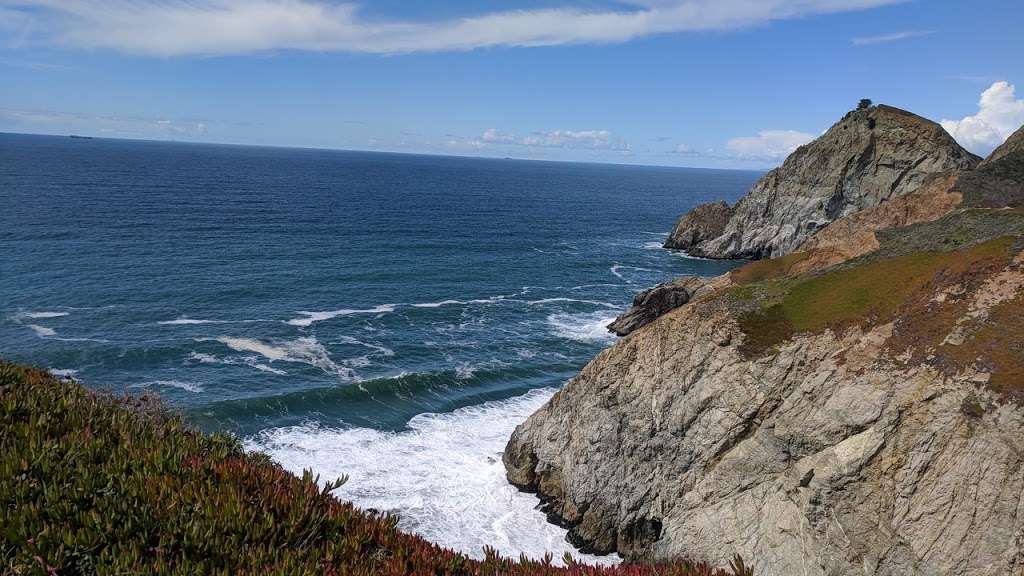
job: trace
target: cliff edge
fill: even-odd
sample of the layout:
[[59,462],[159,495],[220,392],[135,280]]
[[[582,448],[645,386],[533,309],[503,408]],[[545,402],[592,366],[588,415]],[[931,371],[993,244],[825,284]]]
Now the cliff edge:
[[[751,263],[707,283],[685,303],[649,321],[600,354],[546,404],[515,431],[503,456],[510,482],[539,494],[551,519],[569,527],[572,542],[594,552],[618,552],[630,559],[654,560],[685,556],[721,565],[737,553],[754,560],[756,573],[822,576],[912,574],[994,575],[1024,572],[1024,337],[1024,209],[1019,195],[1024,157],[1014,139],[974,170],[908,171],[890,180],[885,198],[848,189],[841,197],[862,209],[843,209],[814,235],[766,234],[787,255]],[[849,163],[820,159],[844,175]],[[877,108],[848,115],[862,123]],[[846,182],[845,176],[821,174],[822,181]],[[969,168],[977,164],[969,155],[956,160]]]

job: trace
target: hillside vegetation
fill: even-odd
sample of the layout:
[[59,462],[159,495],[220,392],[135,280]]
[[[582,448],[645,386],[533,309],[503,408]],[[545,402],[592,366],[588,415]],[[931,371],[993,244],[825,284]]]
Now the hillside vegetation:
[[296,478],[261,454],[245,452],[231,436],[201,434],[161,407],[153,397],[122,397],[92,392],[75,383],[59,381],[49,373],[0,361],[0,574],[171,574],[512,575],[566,574],[589,575],[739,576],[752,574],[738,559],[729,572],[683,562],[657,566],[590,567],[569,562],[569,568],[555,567],[548,561],[510,560],[488,550],[484,561],[477,561],[396,529],[396,516],[368,514],[329,495],[344,479],[322,485],[309,473]]

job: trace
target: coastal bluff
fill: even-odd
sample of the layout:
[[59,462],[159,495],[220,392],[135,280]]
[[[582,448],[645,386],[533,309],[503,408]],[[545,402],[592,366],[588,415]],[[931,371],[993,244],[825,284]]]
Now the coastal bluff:
[[[538,494],[550,519],[569,528],[569,539],[584,550],[650,562],[686,556],[723,567],[735,554],[753,560],[755,573],[787,575],[998,575],[1024,572],[1024,345],[1024,132],[1019,131],[984,162],[963,150],[935,124],[894,108],[878,106],[852,112],[818,141],[795,152],[737,205],[720,235],[696,244],[716,256],[764,258],[698,285],[682,279],[685,295],[642,293],[618,327],[627,335],[603,351],[512,434],[503,457],[510,483]],[[808,184],[793,191],[784,182]]]

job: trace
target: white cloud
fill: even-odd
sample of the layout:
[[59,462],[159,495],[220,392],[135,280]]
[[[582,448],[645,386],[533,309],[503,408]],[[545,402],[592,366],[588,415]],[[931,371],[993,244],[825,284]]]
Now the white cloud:
[[9,109],[0,108],[0,129],[35,131],[42,131],[46,133],[77,133],[87,135],[93,134],[114,137],[143,138],[163,138],[200,137],[208,134],[209,122],[202,120],[186,120],[71,113],[54,111]]
[[684,143],[680,143],[668,152],[675,154],[686,156],[697,156],[701,155],[699,151],[696,150],[689,145]]
[[727,143],[727,148],[739,158],[744,159],[771,161],[778,161],[783,159],[801,146],[815,139],[815,135],[792,130],[766,130],[758,133],[758,135],[732,138]]
[[967,116],[960,120],[943,119],[940,125],[964,147],[978,154],[985,155],[1004,142],[1007,137],[1024,124],[1024,100],[1015,98],[1015,86],[1005,81],[997,81],[982,93],[979,102],[979,110],[976,114]]
[[856,46],[862,46],[888,43],[930,35],[936,32],[932,30],[924,31],[915,31],[911,30],[873,36],[852,38],[851,43]]
[[551,130],[535,132],[525,135],[519,135],[508,133],[504,133],[492,128],[485,131],[479,140],[484,143],[536,147],[625,151],[629,150],[629,145],[623,140],[607,130]]
[[872,8],[902,2],[906,0],[624,0],[608,8],[556,8],[500,11],[434,22],[404,21],[362,17],[359,4],[324,0],[0,0],[0,14],[15,14],[20,21],[31,19],[31,29],[42,31],[43,40],[71,47],[112,49],[137,54],[167,56],[228,54],[280,49],[382,53],[464,50],[505,46],[544,46],[568,44],[621,42],[653,34],[745,28],[779,20]]

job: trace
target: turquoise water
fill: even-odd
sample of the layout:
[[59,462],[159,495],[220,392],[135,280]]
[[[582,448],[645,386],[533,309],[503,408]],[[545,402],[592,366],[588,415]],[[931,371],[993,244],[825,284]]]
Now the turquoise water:
[[499,455],[510,430],[613,339],[603,326],[626,307],[636,291],[676,275],[722,273],[733,264],[692,259],[659,247],[677,217],[698,202],[739,198],[759,176],[752,172],[615,166],[329,151],[221,146],[0,134],[0,195],[3,211],[2,309],[0,313],[0,356],[71,375],[89,385],[157,392],[205,430],[228,430],[297,471],[309,466],[326,475],[351,475],[340,496],[401,514],[403,526],[444,544],[478,555],[485,543],[514,554],[569,550],[559,529],[545,524],[531,497],[505,485]]

